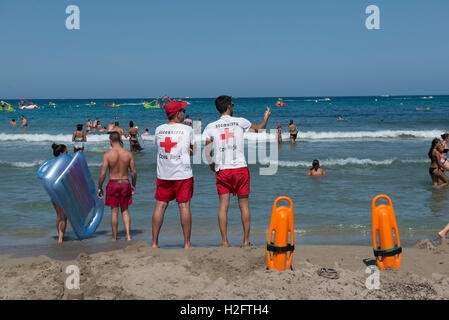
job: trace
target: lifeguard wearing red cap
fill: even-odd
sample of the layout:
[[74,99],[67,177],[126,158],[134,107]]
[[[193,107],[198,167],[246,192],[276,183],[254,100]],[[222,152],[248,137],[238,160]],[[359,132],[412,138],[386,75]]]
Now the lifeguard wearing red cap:
[[167,116],[168,120],[169,119],[180,110],[186,106],[188,105],[188,103],[184,101],[172,101],[168,103],[164,106]]

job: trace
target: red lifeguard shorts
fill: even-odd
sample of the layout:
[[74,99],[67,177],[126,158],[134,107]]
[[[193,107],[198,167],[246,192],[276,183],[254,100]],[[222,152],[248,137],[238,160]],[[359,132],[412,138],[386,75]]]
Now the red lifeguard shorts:
[[250,178],[249,171],[247,167],[241,167],[243,168],[230,169],[226,169],[216,172],[216,182],[217,190],[219,195],[224,194],[231,193],[235,196],[236,195],[250,195]]
[[106,195],[105,204],[106,206],[115,207],[125,208],[132,204],[132,193],[131,184],[127,181],[109,180],[109,181],[106,187]]
[[194,180],[192,176],[191,178],[182,180],[164,180],[157,178],[156,185],[156,190],[155,199],[159,201],[169,202],[175,199],[178,203],[187,202],[193,197],[193,193]]

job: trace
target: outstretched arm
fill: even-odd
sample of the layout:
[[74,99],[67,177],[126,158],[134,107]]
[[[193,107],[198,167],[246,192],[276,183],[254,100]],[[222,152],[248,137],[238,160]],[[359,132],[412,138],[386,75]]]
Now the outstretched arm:
[[271,114],[270,109],[271,108],[267,107],[265,112],[264,114],[264,118],[262,122],[258,125],[254,124],[251,124],[250,130],[257,132],[261,131],[261,130],[265,129],[269,118]]

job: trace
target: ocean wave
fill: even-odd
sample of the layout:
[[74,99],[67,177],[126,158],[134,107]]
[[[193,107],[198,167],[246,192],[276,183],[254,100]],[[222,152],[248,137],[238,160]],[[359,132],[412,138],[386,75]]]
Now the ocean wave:
[[[432,139],[441,135],[446,130],[382,130],[378,131],[331,131],[327,132],[305,131],[300,131],[297,139],[302,140],[357,140],[361,139],[365,140],[376,139]],[[72,143],[72,134],[47,134],[43,133],[37,134],[14,134],[0,133],[0,142],[16,141],[35,142],[57,142]],[[244,136],[247,141],[277,141],[276,130],[272,129],[263,134],[251,132],[247,132]],[[91,134],[87,136],[87,142],[109,142],[109,134]],[[146,136],[142,136],[144,141],[154,141],[154,135]],[[283,132],[282,137],[284,141],[288,141],[289,137],[289,132]],[[196,133],[195,139],[204,141],[206,137]]]
[[37,161],[27,162],[16,162],[0,161],[0,167],[8,167],[27,168],[36,167],[41,165],[45,160],[35,160]]
[[[25,168],[29,168],[38,167],[47,160],[38,160],[27,162],[13,162],[0,160],[0,167],[8,167]],[[90,167],[101,167],[102,163],[98,162],[99,163],[88,163],[89,168]]]
[[[422,159],[406,159],[402,160],[395,158],[391,159],[379,160],[366,159],[350,158],[346,158],[344,159],[330,159],[320,160],[320,164],[322,167],[343,166],[351,165],[368,166],[385,166],[395,164],[411,164],[428,163],[430,160]],[[311,167],[311,161],[281,161],[259,160],[262,165],[276,164],[281,167]]]

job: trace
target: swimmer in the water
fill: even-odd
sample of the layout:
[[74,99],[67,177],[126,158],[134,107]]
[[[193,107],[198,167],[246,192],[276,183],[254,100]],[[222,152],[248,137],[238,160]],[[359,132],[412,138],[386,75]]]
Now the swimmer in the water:
[[307,172],[307,176],[325,176],[326,174],[325,170],[320,167],[319,161],[315,159],[312,163],[312,168]]
[[442,161],[442,155],[441,155],[444,150],[441,141],[437,138],[432,140],[431,148],[428,153],[428,156],[431,160],[431,165],[430,163],[429,173],[431,176],[434,187],[439,187],[447,186],[449,183],[448,179],[444,173],[444,169]]

